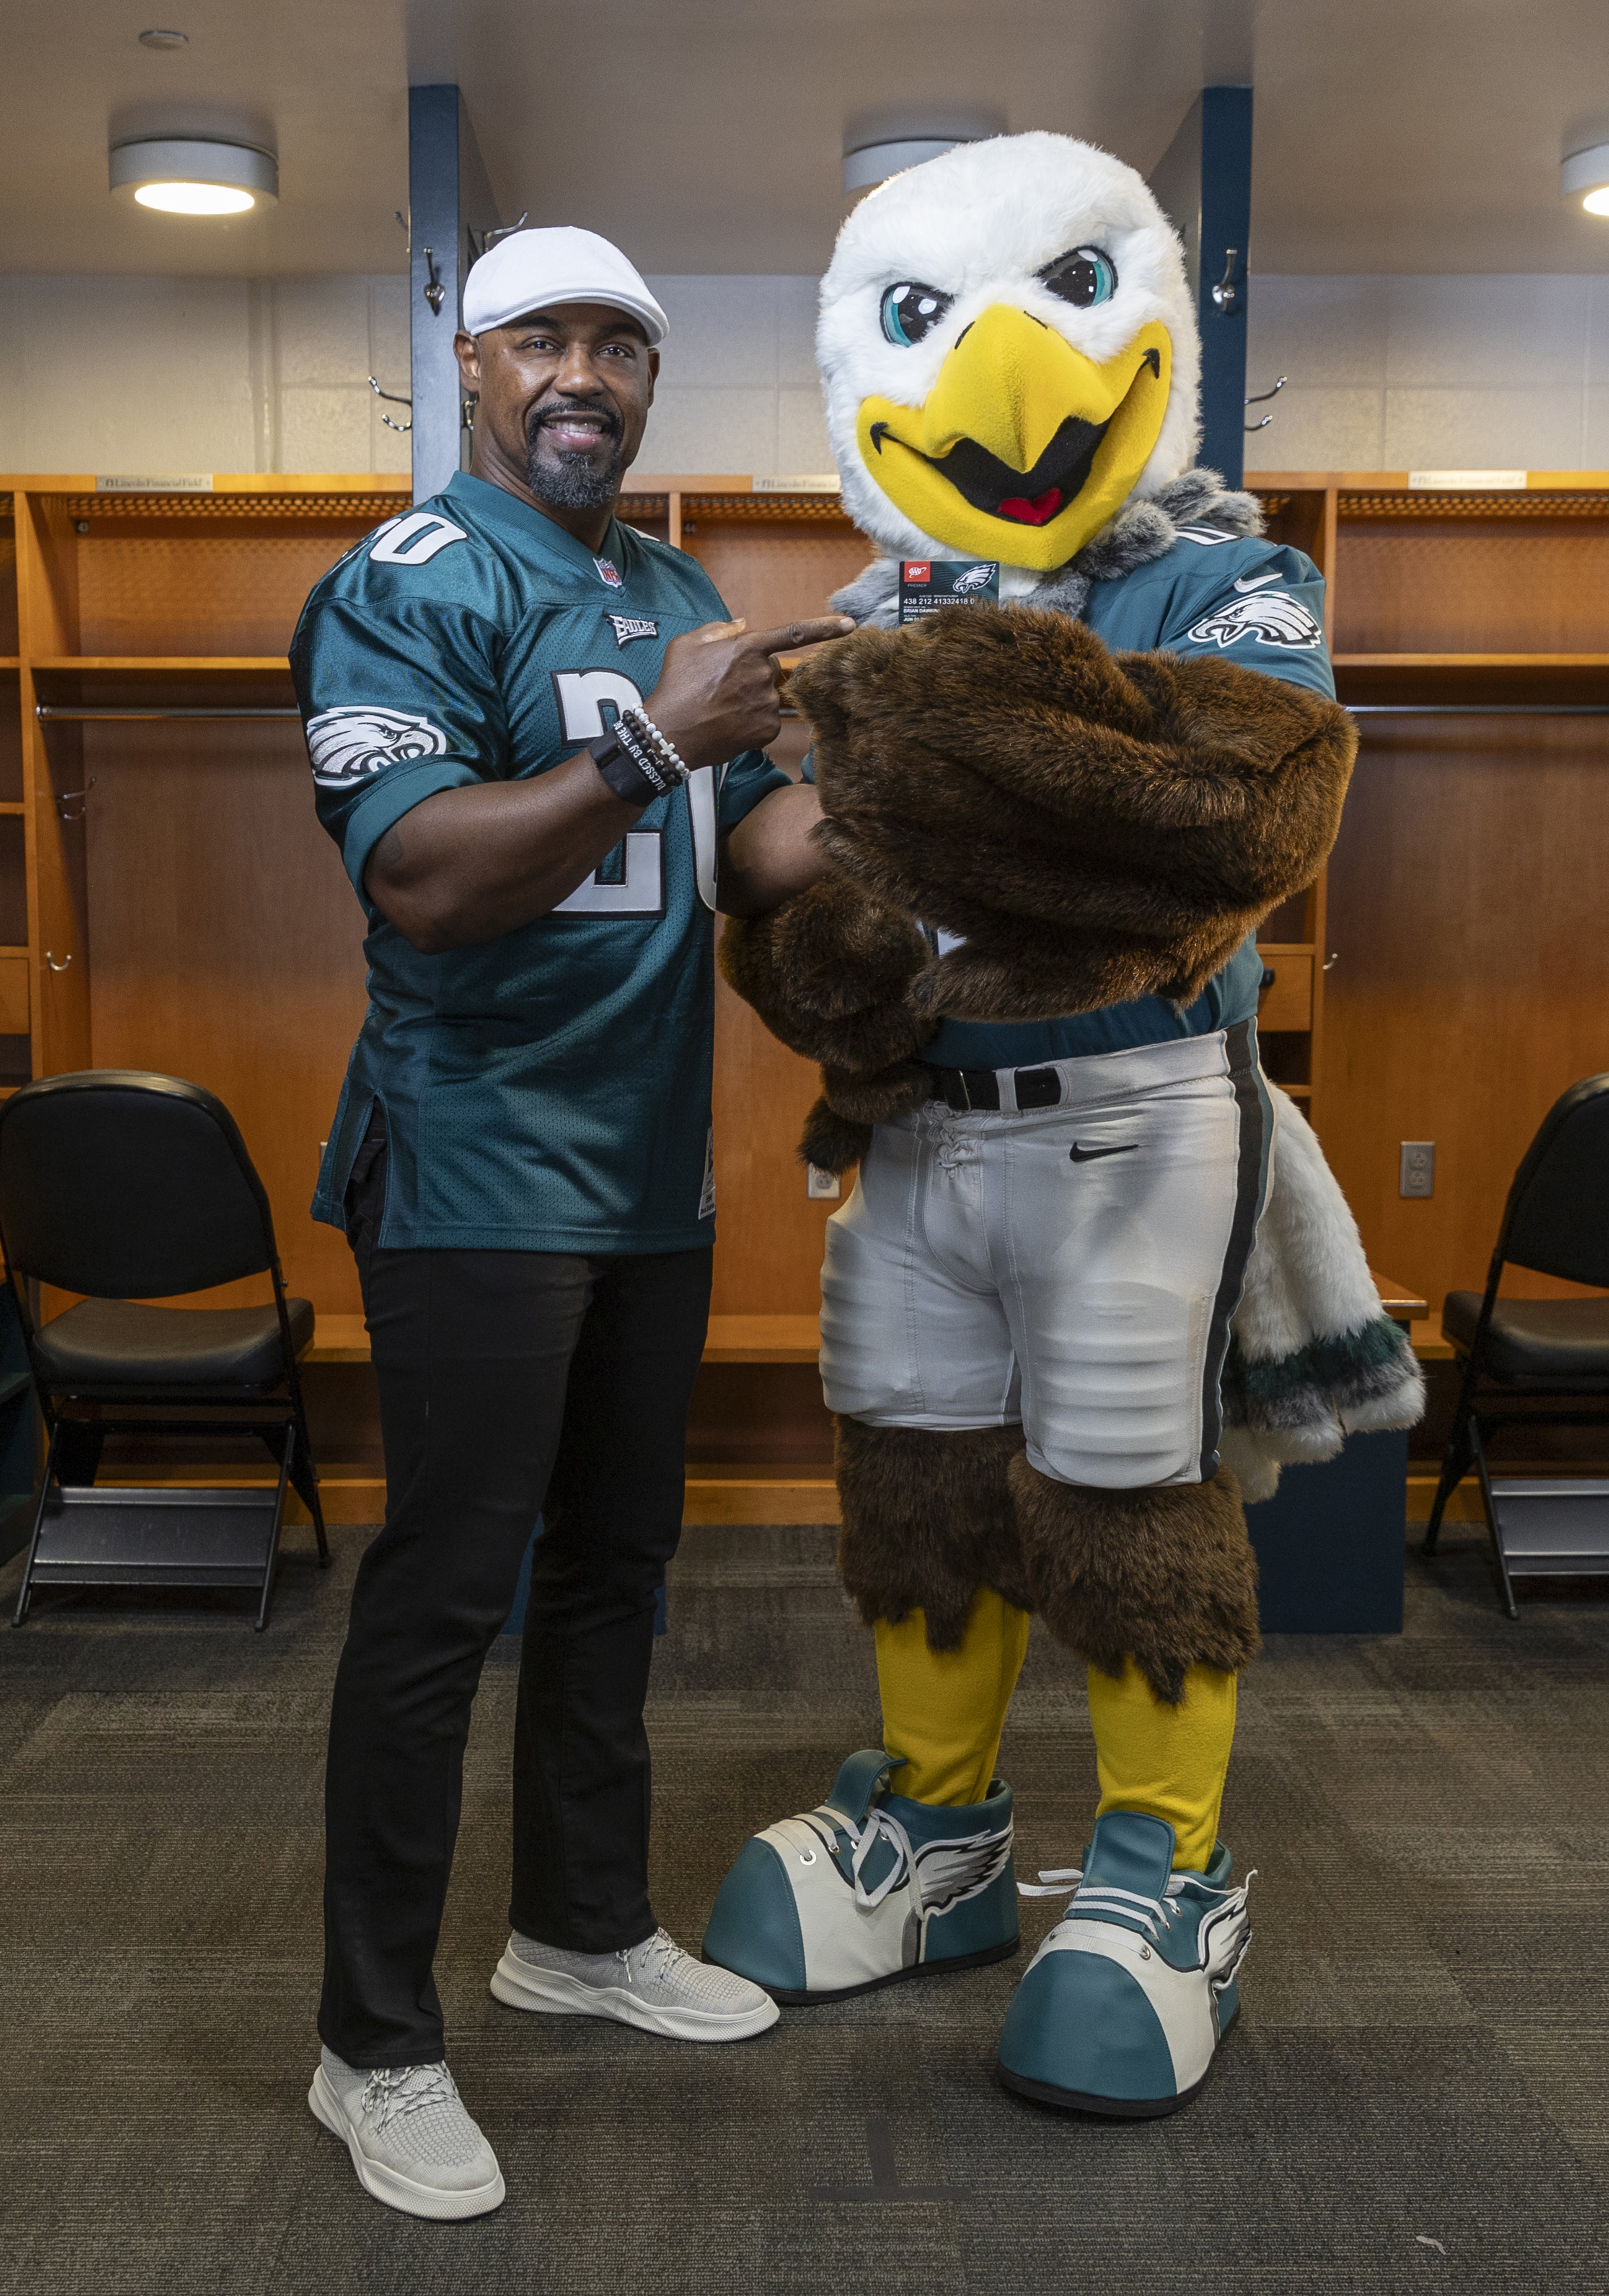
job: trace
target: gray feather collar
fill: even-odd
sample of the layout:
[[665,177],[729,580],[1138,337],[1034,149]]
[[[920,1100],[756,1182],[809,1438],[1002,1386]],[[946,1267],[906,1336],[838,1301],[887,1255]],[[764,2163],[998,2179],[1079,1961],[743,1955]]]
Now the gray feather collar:
[[[1060,612],[1074,619],[1081,616],[1093,582],[1115,579],[1164,554],[1174,545],[1180,525],[1199,522],[1241,537],[1261,535],[1265,525],[1262,507],[1254,495],[1227,489],[1216,472],[1197,468],[1180,475],[1152,497],[1131,501],[1067,565],[1053,570],[1016,603]],[[899,561],[880,557],[830,599],[833,608],[863,624],[895,627],[898,616]]]

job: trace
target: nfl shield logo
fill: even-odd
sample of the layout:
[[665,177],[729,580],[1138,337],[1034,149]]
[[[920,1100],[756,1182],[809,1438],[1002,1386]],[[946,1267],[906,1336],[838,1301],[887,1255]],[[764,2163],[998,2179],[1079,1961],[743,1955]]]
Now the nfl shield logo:
[[622,577],[610,560],[599,556],[594,562],[601,579],[610,588],[617,590],[624,586]]

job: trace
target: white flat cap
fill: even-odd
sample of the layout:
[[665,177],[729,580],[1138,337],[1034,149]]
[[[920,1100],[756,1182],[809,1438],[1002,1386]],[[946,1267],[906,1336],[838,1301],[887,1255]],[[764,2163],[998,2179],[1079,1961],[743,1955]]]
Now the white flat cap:
[[598,303],[622,310],[641,324],[650,347],[663,342],[669,329],[666,315],[634,267],[618,249],[597,234],[573,226],[519,230],[499,241],[470,267],[463,293],[463,326],[474,336],[509,324],[527,313],[565,303]]

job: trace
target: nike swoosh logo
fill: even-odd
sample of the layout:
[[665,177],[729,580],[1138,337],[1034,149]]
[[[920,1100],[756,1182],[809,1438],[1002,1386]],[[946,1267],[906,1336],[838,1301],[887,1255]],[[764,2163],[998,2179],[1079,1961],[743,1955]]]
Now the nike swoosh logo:
[[1074,1163],[1082,1163],[1131,1152],[1138,1148],[1139,1143],[1131,1143],[1120,1146],[1090,1150],[1081,1148],[1075,1141],[1069,1152],[1070,1160]]
[[1246,594],[1258,590],[1281,578],[1279,572],[1276,570],[1262,577],[1249,579],[1237,577],[1232,586],[1237,593]]

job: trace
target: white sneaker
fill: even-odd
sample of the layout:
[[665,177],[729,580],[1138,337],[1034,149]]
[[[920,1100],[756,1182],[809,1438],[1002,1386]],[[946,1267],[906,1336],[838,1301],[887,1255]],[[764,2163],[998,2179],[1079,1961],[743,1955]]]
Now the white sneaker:
[[324,2128],[346,2141],[360,2182],[372,2196],[399,2211],[434,2219],[461,2219],[479,2216],[499,2207],[505,2196],[504,2181],[493,2150],[464,2107],[445,2062],[367,2071],[350,2066],[325,2047],[308,2094],[309,2109]]
[[662,1928],[630,1950],[592,1956],[550,1947],[514,1932],[491,1980],[491,1992],[501,2003],[524,2010],[604,2017],[679,2039],[704,2042],[736,2041],[759,2034],[778,2021],[777,2004],[756,1985],[729,1972],[694,1961]]

